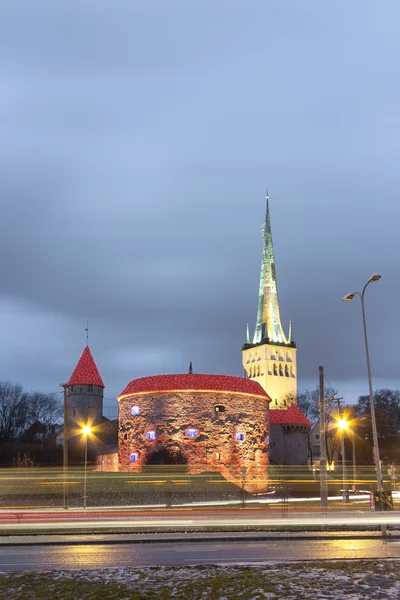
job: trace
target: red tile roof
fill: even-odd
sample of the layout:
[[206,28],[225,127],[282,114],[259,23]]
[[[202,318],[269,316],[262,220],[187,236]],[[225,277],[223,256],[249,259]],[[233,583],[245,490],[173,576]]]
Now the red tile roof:
[[296,404],[292,404],[289,408],[285,409],[271,409],[269,415],[270,413],[270,424],[275,424],[284,425],[288,424],[305,425],[311,426],[311,423],[301,411]]
[[105,387],[91,352],[89,346],[86,346],[66,386],[75,385],[93,385],[103,387]]
[[127,385],[118,398],[118,400],[125,396],[138,393],[184,391],[215,391],[239,393],[252,395],[266,398],[270,400],[269,396],[257,382],[247,379],[232,376],[208,374],[171,374],[146,377],[133,380]]

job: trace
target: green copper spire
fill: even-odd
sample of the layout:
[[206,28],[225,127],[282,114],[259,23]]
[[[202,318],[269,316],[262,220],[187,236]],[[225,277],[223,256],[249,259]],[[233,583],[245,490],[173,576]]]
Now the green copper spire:
[[270,343],[287,343],[280,319],[279,301],[278,298],[274,257],[271,228],[269,209],[269,198],[267,191],[266,200],[266,213],[265,224],[263,232],[263,240],[262,261],[260,278],[259,297],[256,326],[253,343],[260,343],[264,338],[268,338]]
[[250,341],[249,326],[247,322],[246,331],[246,339],[245,343],[248,344],[250,343]]

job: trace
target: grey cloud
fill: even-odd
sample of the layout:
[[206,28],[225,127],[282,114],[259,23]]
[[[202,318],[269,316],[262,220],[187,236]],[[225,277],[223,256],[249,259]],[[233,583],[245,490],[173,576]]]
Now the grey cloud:
[[6,94],[0,99],[2,142],[0,149],[0,328],[6,332],[0,345],[0,379],[17,379],[28,387],[50,391],[70,374],[85,342],[84,325],[90,320],[92,349],[107,386],[106,395],[113,398],[131,378],[166,371],[183,371],[191,358],[198,371],[242,374],[240,352],[247,321],[253,328],[256,314],[265,190],[269,186],[281,313],[285,329],[291,316],[297,343],[301,386],[316,380],[318,365],[324,363],[328,377],[353,395],[366,379],[359,305],[343,305],[342,295],[362,286],[373,270],[382,271],[383,279],[368,291],[367,305],[374,378],[399,386],[396,350],[399,327],[397,316],[400,192],[398,169],[399,145],[398,2],[387,2],[385,11],[376,11],[374,2],[359,1],[328,4],[309,0],[285,6],[279,1],[255,2],[252,12],[240,2],[120,2],[111,11],[109,2],[8,2],[1,7],[0,69]]

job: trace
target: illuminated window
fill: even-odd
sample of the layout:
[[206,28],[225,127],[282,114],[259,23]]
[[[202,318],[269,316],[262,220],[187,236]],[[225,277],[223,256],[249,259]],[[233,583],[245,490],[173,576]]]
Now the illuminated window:
[[88,392],[91,392],[93,390],[93,386],[91,385],[89,385],[88,388]]
[[189,428],[187,431],[187,436],[192,438],[197,437],[198,433],[198,430],[194,428]]
[[140,407],[136,405],[133,405],[131,409],[131,415],[134,416],[138,415],[140,412]]
[[279,366],[279,375],[282,376],[283,376],[283,369],[281,363]]
[[221,412],[225,412],[225,406],[221,405],[216,405],[215,408],[215,412],[219,413]]
[[270,437],[268,434],[265,440],[266,445],[268,446],[270,442]]
[[150,441],[156,439],[156,432],[154,431],[148,431],[146,434],[146,439]]
[[236,441],[244,441],[245,437],[244,433],[236,433]]
[[291,376],[289,374],[289,370],[288,365],[285,365],[285,376],[287,377]]
[[130,456],[130,462],[132,462],[133,463],[138,461],[138,453],[131,453]]
[[220,453],[218,452],[216,452],[216,460],[218,460],[219,462],[220,458]]

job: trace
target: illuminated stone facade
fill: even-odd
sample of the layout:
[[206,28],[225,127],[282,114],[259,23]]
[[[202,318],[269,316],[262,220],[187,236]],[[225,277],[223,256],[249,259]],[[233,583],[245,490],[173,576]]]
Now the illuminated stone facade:
[[145,464],[152,464],[152,458],[162,451],[172,457],[178,457],[178,462],[186,463],[189,472],[218,471],[226,478],[240,485],[244,482],[245,488],[251,492],[262,492],[267,490],[269,427],[269,397],[257,383],[237,377],[210,375],[189,374],[157,376],[132,380],[119,397],[119,470],[141,470]]

